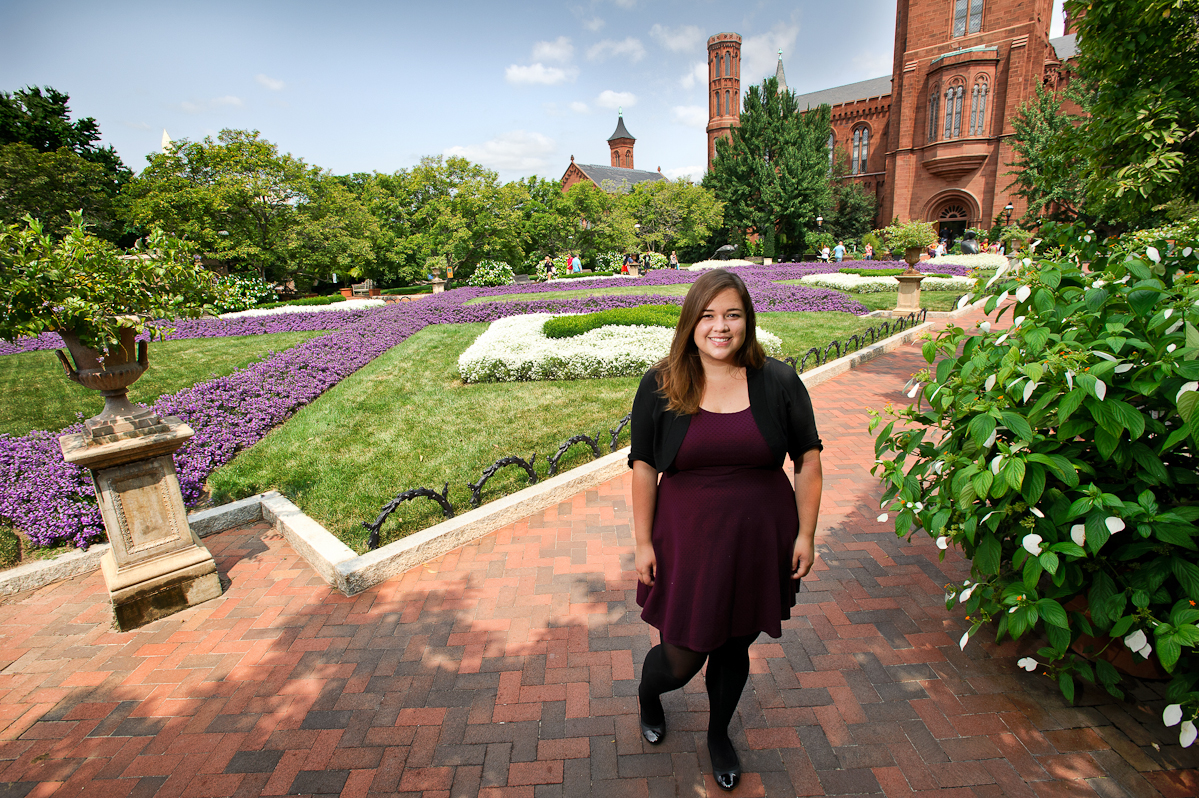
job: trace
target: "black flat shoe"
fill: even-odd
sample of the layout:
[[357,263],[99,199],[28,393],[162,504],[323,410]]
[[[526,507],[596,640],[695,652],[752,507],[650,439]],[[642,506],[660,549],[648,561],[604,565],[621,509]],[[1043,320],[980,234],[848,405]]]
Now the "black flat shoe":
[[[712,759],[714,780],[723,791],[732,791],[737,785],[741,776],[741,765],[738,756],[730,741],[727,752],[722,752],[720,757],[714,752],[711,739],[708,743],[710,757]],[[723,766],[717,762],[722,760],[731,753],[732,761],[730,766],[726,761]]]
[[646,741],[652,745],[657,745],[661,743],[665,736],[666,731],[664,718],[660,724],[654,725],[647,723],[642,712],[639,712],[639,719],[642,736]]

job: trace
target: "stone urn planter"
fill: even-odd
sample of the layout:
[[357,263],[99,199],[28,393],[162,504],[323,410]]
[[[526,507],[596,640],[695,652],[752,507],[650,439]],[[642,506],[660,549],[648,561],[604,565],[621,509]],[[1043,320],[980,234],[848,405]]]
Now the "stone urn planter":
[[74,332],[59,332],[71,356],[71,362],[60,349],[56,353],[64,368],[69,379],[101,393],[105,400],[105,406],[100,414],[83,422],[90,438],[98,442],[111,442],[124,437],[166,431],[166,427],[158,416],[148,409],[135,406],[128,399],[128,388],[139,379],[148,367],[147,341],[136,341],[136,331],[131,327],[123,327],[120,337],[120,345],[104,353],[84,345]]
[[907,247],[904,251],[904,260],[908,265],[907,274],[915,274],[920,273],[915,269],[915,264],[919,262],[924,251],[923,247],[915,246],[917,247]]

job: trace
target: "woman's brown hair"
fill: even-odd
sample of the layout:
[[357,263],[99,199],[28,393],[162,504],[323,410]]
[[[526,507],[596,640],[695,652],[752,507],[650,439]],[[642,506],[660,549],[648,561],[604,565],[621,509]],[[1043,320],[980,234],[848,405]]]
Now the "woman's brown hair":
[[706,272],[695,281],[686,295],[668,356],[656,364],[659,392],[666,398],[668,409],[680,415],[692,415],[698,412],[704,392],[705,380],[699,352],[694,342],[694,332],[704,312],[719,293],[731,288],[737,292],[745,313],[745,336],[743,344],[732,356],[736,366],[759,369],[764,366],[766,355],[756,336],[756,315],[747,289],[740,277],[723,269],[715,269]]

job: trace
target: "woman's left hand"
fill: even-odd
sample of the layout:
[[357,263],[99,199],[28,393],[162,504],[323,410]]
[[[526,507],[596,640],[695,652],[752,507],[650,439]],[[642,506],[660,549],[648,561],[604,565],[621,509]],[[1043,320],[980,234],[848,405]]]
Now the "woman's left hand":
[[799,579],[805,576],[810,572],[815,560],[814,538],[801,535],[796,540],[793,551],[792,562],[792,579]]

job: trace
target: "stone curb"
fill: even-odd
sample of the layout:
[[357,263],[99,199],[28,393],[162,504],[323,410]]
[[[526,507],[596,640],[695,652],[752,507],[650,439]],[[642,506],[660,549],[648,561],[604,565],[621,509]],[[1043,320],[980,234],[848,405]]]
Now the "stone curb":
[[[263,519],[272,524],[327,583],[347,595],[355,595],[382,581],[567,499],[582,490],[596,486],[627,471],[628,446],[618,451],[555,476],[360,556],[276,490],[189,515],[189,524],[200,538]],[[109,543],[92,545],[87,551],[72,551],[50,560],[27,563],[0,573],[0,597],[35,589],[97,569]],[[936,325],[928,321],[801,374],[805,386],[812,387],[909,343]],[[969,306],[941,316],[963,315],[973,309]]]

